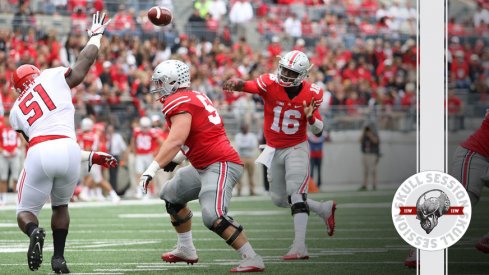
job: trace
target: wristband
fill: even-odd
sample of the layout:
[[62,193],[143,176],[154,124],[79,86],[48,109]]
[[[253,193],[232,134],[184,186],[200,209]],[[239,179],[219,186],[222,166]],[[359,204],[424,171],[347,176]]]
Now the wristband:
[[158,170],[162,169],[161,168],[157,162],[156,161],[152,161],[152,162],[148,168],[147,169],[145,173],[146,174],[150,175],[151,177],[155,177],[154,176]]
[[99,50],[100,48],[100,47],[102,35],[93,35],[93,37],[92,35],[87,43],[87,47],[89,45],[95,45]]
[[312,125],[313,124],[315,123],[316,119],[314,116],[309,116],[308,119],[308,123]]

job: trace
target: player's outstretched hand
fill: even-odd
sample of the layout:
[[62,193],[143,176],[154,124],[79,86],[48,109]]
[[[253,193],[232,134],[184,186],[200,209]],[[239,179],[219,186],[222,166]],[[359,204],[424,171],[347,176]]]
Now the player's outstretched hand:
[[143,194],[147,194],[147,191],[149,184],[151,181],[153,177],[151,175],[143,174],[140,178],[139,186],[142,190]]
[[102,166],[105,168],[113,168],[117,166],[118,165],[117,161],[112,155],[102,152],[93,152],[93,150],[90,154],[89,161],[89,172],[91,168],[94,164],[96,164]]
[[90,29],[88,30],[87,30],[89,37],[91,37],[97,35],[103,35],[105,29],[109,23],[110,23],[111,19],[109,19],[104,23],[103,23],[107,14],[103,13],[102,16],[101,18],[100,15],[98,11],[93,15],[92,25]]
[[305,114],[307,118],[312,117],[312,116],[314,112],[319,106],[320,105],[315,102],[314,98],[313,98],[310,103],[311,104],[307,105],[306,101],[303,101],[304,113]]
[[242,91],[242,90],[244,86],[244,81],[239,79],[229,79],[224,82],[222,86],[224,91]]

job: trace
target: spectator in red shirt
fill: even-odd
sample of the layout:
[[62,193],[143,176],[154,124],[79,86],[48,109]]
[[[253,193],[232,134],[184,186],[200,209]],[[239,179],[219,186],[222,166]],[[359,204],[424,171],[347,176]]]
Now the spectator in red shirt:
[[466,89],[470,88],[469,69],[469,65],[465,58],[464,57],[464,52],[460,50],[455,53],[455,57],[452,62],[451,65],[450,72],[451,70],[451,80],[455,82],[456,88],[465,89]]
[[455,91],[452,87],[448,92],[448,96],[446,104],[447,104],[448,118],[448,127],[450,131],[454,131],[454,132],[458,130],[464,129],[464,123],[463,106],[462,101],[455,93]]
[[270,59],[271,59],[275,60],[276,56],[281,54],[282,50],[282,46],[280,42],[280,38],[276,35],[272,37],[272,42],[268,45],[267,50],[269,54]]

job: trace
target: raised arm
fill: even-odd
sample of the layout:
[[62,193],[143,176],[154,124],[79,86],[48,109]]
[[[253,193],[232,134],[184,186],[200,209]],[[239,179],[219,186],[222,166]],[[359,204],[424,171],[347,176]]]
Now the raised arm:
[[70,71],[65,76],[67,84],[71,88],[75,87],[81,83],[84,79],[88,72],[92,64],[93,64],[97,57],[100,46],[100,42],[105,29],[111,20],[110,19],[103,23],[105,16],[105,12],[100,19],[99,12],[93,15],[92,27],[88,30],[89,40],[84,48],[80,53],[74,65]]
[[256,81],[243,81],[245,80],[234,78],[236,79],[230,79],[224,82],[223,85],[223,90],[226,91],[233,91],[244,92],[253,94],[257,94],[261,91]]

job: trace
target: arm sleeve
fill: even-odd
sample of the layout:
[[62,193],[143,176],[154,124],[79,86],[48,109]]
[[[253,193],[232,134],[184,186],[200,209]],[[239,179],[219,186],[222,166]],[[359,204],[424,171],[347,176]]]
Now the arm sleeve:
[[254,94],[260,94],[260,90],[261,91],[256,81],[246,81],[243,87],[243,92]]

